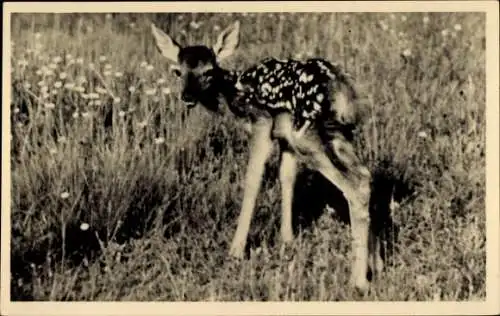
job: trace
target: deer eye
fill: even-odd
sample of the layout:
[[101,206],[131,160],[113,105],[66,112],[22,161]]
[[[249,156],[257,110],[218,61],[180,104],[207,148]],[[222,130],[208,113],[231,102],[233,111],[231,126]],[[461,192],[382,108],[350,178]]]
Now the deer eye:
[[180,77],[181,77],[181,71],[178,69],[173,69],[172,72],[175,76]]
[[172,65],[170,68],[171,71],[175,76],[180,77],[181,77],[182,73],[180,69],[177,65]]
[[213,76],[208,74],[202,74],[198,79],[199,82],[202,88],[206,89],[207,88],[211,85],[213,78]]

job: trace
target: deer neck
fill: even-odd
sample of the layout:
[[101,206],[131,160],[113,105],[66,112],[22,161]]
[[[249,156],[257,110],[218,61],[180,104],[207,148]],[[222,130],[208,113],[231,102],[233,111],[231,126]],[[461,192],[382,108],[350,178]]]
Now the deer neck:
[[223,69],[221,67],[221,75],[222,79],[220,82],[220,86],[219,90],[222,97],[230,110],[234,113],[233,108],[233,103],[236,97],[237,93],[236,85],[240,72]]

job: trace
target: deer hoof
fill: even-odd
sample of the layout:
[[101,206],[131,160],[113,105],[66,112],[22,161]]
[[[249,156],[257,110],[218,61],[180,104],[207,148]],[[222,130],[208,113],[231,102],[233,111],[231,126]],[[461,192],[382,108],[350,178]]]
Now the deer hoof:
[[351,285],[352,283],[355,289],[358,293],[363,295],[367,293],[368,292],[370,287],[370,282],[365,278],[367,277],[362,277],[352,276],[351,281]]
[[244,256],[244,247],[238,244],[233,244],[230,249],[229,251],[229,255],[232,257],[239,259],[242,259]]

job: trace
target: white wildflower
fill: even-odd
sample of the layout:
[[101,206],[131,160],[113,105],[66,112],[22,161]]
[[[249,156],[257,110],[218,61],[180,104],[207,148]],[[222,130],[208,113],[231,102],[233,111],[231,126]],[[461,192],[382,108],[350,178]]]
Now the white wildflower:
[[155,139],[154,142],[154,143],[158,145],[163,143],[165,142],[165,138],[163,137],[159,137]]
[[196,30],[197,29],[202,25],[202,22],[191,21],[190,23],[190,27]]
[[75,84],[70,82],[66,83],[64,85],[65,90],[66,89],[73,89],[75,86]]
[[76,86],[73,88],[73,92],[74,91],[81,93],[85,92],[85,88],[81,86]]
[[69,198],[70,195],[69,192],[65,191],[63,192],[62,192],[60,196],[62,199],[66,199]]
[[101,87],[96,87],[95,89],[97,93],[102,94],[107,94],[107,90],[105,88]]
[[426,132],[424,131],[419,131],[417,135],[419,138],[427,138],[428,136]]

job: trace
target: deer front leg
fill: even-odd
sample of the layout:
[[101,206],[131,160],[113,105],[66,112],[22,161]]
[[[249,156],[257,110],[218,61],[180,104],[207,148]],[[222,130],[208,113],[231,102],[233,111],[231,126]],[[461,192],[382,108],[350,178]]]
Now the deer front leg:
[[287,243],[293,241],[292,216],[292,210],[294,187],[297,169],[297,162],[293,153],[287,150],[282,148],[280,170],[280,177],[282,198],[281,207],[282,212],[281,217],[281,237],[283,242]]
[[[349,206],[351,224],[352,240],[352,251],[354,255],[354,261],[351,276],[351,281],[358,290],[365,293],[368,289],[369,283],[367,279],[368,263],[368,244],[370,225],[369,208],[370,187],[369,176],[356,183],[352,181],[350,177],[345,175],[338,170],[333,164],[326,153],[322,143],[316,136],[307,134],[299,138],[294,138],[295,144],[299,150],[307,156],[313,168],[320,172],[325,178],[342,191],[348,202]],[[349,170],[348,176],[354,171]]]
[[242,206],[238,221],[238,225],[230,248],[230,255],[239,258],[243,257],[250,225],[252,219],[257,197],[259,192],[266,162],[270,156],[273,148],[273,144],[271,136],[272,120],[262,119],[254,123],[251,139],[249,161],[246,172],[244,194]]

